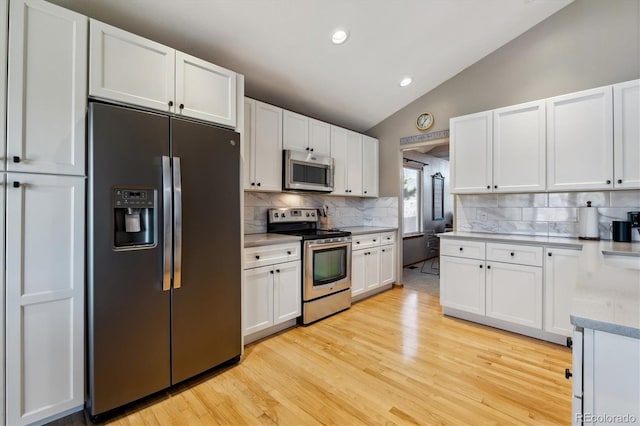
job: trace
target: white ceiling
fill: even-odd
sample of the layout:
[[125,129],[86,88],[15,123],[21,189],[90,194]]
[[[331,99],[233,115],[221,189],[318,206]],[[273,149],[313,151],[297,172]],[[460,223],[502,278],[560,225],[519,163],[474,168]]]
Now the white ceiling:
[[[365,131],[573,1],[569,0],[49,0],[61,5],[244,74],[246,95],[304,114],[358,131]],[[331,45],[330,34],[337,27],[348,28],[350,39],[341,46]],[[404,89],[397,83],[405,76],[413,76],[414,83]]]

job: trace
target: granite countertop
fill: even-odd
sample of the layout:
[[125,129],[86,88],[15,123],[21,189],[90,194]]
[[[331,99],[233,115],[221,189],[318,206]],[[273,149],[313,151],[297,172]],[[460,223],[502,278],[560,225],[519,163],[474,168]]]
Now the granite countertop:
[[583,244],[586,240],[580,240],[576,238],[548,237],[544,236],[516,235],[508,234],[473,233],[474,232],[456,232],[448,232],[437,234],[440,238],[453,238],[479,240],[490,240],[495,242],[504,243],[539,244],[539,245],[580,250]]
[[344,231],[348,231],[352,233],[352,235],[359,235],[372,233],[389,232],[395,231],[398,229],[395,227],[382,227],[360,226],[355,227],[344,227],[339,229]]
[[244,248],[277,244],[292,242],[297,242],[301,241],[301,237],[297,236],[280,234],[270,233],[263,233],[259,234],[244,234]]

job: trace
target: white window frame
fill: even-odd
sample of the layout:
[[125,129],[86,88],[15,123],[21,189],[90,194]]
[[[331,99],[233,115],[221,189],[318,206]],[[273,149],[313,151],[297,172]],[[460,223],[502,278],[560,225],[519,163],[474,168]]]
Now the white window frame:
[[[414,166],[410,164],[403,164],[402,200],[402,213],[403,235],[405,237],[418,235],[422,235],[424,231],[424,222],[423,218],[424,210],[424,199],[423,189],[424,171],[422,166]],[[414,232],[406,232],[404,224],[404,211],[405,207],[404,190],[404,183],[405,169],[415,170],[418,174],[416,195],[417,197],[418,223],[418,230]]]

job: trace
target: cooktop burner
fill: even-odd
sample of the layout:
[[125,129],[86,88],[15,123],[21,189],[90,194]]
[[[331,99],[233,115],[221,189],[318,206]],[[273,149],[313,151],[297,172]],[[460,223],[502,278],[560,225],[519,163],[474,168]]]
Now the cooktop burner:
[[344,231],[337,229],[317,229],[318,213],[317,209],[301,208],[283,208],[279,209],[268,209],[267,231],[271,233],[277,233],[300,236],[303,240],[327,238],[347,237],[352,234],[348,231]]

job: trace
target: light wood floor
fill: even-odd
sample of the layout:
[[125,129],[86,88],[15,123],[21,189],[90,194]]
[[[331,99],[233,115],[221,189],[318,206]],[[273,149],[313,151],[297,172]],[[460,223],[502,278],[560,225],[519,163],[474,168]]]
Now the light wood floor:
[[[561,346],[442,316],[437,297],[407,289],[395,288],[356,304],[349,310],[307,327],[298,327],[247,346],[241,363],[216,374],[203,377],[139,404],[107,422],[116,425],[278,424],[283,425],[333,424],[338,425],[434,424],[469,425],[494,424],[571,424],[571,383],[564,378],[564,369],[571,364],[570,350]],[[55,423],[60,424],[85,424],[84,416],[79,413]]]

